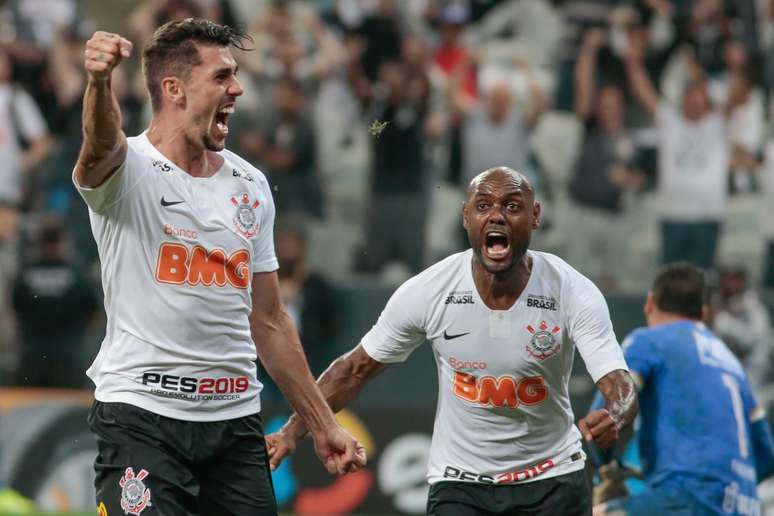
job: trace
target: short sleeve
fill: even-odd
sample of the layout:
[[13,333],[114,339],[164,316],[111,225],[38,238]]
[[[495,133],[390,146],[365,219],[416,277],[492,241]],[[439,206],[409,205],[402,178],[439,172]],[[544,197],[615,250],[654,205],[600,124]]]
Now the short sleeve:
[[73,169],[72,181],[81,196],[92,211],[104,215],[108,209],[119,201],[136,185],[147,170],[148,158],[138,153],[131,145],[127,143],[127,154],[125,160],[111,176],[100,185],[93,188],[86,187],[79,184]]
[[583,278],[579,285],[572,287],[570,310],[568,317],[570,335],[583,359],[589,373],[595,383],[608,373],[619,369],[628,370],[624,357],[613,330],[607,305],[601,293],[593,283]]
[[275,205],[270,191],[267,186],[265,189],[265,200],[263,207],[259,231],[252,240],[252,272],[272,272],[279,268],[278,261],[275,254],[274,241]]
[[626,361],[631,371],[638,374],[646,384],[652,375],[660,365],[661,359],[661,355],[655,347],[655,343],[648,337],[646,332],[642,330],[636,330],[628,335],[623,344],[623,350]]
[[363,338],[361,344],[370,357],[379,362],[386,363],[404,362],[414,350],[424,342],[426,334],[423,321],[425,317],[424,310],[428,303],[424,303],[419,297],[423,290],[419,286],[415,278],[403,284],[391,297],[381,314],[377,322]]

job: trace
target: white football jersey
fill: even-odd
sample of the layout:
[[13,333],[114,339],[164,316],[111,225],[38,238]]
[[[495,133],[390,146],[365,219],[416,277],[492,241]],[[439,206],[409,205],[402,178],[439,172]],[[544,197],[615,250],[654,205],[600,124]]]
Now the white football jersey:
[[99,252],[107,318],[106,335],[97,356],[87,373],[96,385],[95,398],[100,401],[128,403],[168,417],[192,421],[210,421],[237,418],[260,411],[260,382],[256,379],[256,353],[250,330],[252,274],[279,268],[274,252],[273,229],[275,210],[269,186],[263,174],[235,154],[225,150],[219,153],[225,162],[211,178],[196,178],[179,169],[155,148],[144,134],[129,139],[126,161],[106,182],[94,189],[75,184],[89,208],[92,229]]
[[472,249],[447,258],[404,283],[392,296],[375,325],[360,342],[371,358],[383,363],[401,362],[426,339],[431,342],[438,369],[439,394],[428,469],[429,483],[448,480],[495,484],[535,481],[582,469],[585,461],[579,430],[575,427],[568,388],[576,345],[594,382],[613,370],[627,368],[613,330],[605,300],[595,285],[559,258],[550,254],[528,250],[533,263],[531,275],[522,294],[509,310],[493,310],[484,305],[475,286],[472,273]]

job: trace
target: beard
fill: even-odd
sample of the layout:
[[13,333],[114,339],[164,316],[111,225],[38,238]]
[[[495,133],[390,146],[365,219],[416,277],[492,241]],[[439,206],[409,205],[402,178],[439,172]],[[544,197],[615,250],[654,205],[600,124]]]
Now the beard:
[[225,147],[225,139],[221,141],[217,141],[209,134],[205,134],[203,138],[203,142],[206,149],[210,151],[217,152],[222,151]]

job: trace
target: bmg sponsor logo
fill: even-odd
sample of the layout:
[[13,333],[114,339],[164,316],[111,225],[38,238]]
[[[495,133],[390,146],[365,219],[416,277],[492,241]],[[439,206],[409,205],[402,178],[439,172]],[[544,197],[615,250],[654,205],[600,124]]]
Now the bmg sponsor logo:
[[251,278],[250,269],[250,252],[243,248],[228,255],[224,249],[208,250],[198,244],[191,249],[183,243],[163,242],[159,249],[155,274],[155,278],[158,282],[177,285],[186,284],[192,286],[198,285],[223,287],[229,286],[241,289],[247,289]]
[[142,378],[142,384],[151,387],[151,393],[164,397],[194,401],[207,401],[212,400],[219,401],[240,399],[240,394],[247,391],[249,387],[249,380],[247,376],[214,378],[210,377],[199,378],[149,372],[144,372]]
[[463,372],[455,371],[452,388],[455,396],[467,402],[484,407],[508,408],[515,409],[521,404],[530,405],[541,403],[548,397],[548,389],[545,385],[543,376],[535,376],[518,379],[509,375],[504,375],[499,377],[485,376],[478,378],[471,374]]

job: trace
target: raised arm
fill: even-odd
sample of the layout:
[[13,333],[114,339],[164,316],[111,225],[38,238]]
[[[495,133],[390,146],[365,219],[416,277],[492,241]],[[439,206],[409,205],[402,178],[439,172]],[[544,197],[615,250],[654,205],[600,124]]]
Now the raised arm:
[[625,66],[626,72],[630,86],[635,97],[642,106],[654,117],[657,111],[660,100],[659,94],[652,82],[645,67],[644,62],[645,42],[642,35],[638,34],[632,34],[629,39],[629,48],[625,60]]
[[[365,384],[387,368],[389,364],[381,363],[375,360],[368,355],[361,345],[357,345],[354,349],[335,360],[322,374],[317,382],[322,393],[332,410],[336,412],[347,406],[359,393]],[[272,469],[276,468],[284,457],[295,450],[295,444],[308,430],[298,414],[293,414],[288,421],[278,433],[268,437],[270,461]]]
[[594,442],[602,448],[608,448],[615,444],[622,435],[622,430],[630,425],[638,412],[639,407],[635,384],[632,377],[628,371],[619,369],[611,372],[599,379],[596,385],[604,398],[604,408],[592,411],[583,418],[579,420],[578,425],[584,439],[588,442]]
[[294,324],[280,302],[277,272],[254,273],[252,287],[253,308],[251,318],[251,330],[259,358],[307,428],[311,430],[318,456],[330,473],[345,473],[365,464],[365,455],[358,442],[338,425],[331,410],[315,382],[308,365]]
[[589,30],[584,34],[576,66],[574,79],[575,97],[574,108],[576,113],[581,119],[586,120],[592,116],[593,109],[596,80],[597,59],[599,50],[603,44],[605,39],[606,33],[604,29],[597,28]]
[[130,56],[132,43],[119,35],[98,31],[86,43],[84,55],[88,79],[83,104],[83,141],[75,171],[75,178],[80,185],[86,187],[96,187],[102,184],[125,160],[127,149],[126,137],[121,128],[121,115],[119,105],[111,87],[111,71],[124,59]]
[[525,63],[516,66],[523,70],[526,75],[529,93],[529,107],[526,113],[526,123],[529,128],[534,128],[542,115],[548,107],[548,101],[546,93],[543,87],[540,83],[533,70]]

